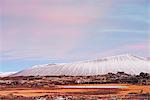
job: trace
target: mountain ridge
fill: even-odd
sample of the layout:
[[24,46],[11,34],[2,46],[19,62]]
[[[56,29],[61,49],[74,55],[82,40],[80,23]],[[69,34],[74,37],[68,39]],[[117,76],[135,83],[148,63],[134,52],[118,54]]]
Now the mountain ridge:
[[123,71],[130,74],[137,74],[141,72],[139,71],[146,72],[150,73],[150,68],[147,67],[150,67],[150,62],[144,58],[136,56],[130,54],[126,54],[124,55],[120,55],[108,57],[104,57],[104,58],[94,60],[82,61],[70,63],[54,64],[50,64],[36,65],[28,69],[23,70],[13,75],[16,76],[33,76],[31,75],[35,76],[37,75],[41,76],[48,75],[52,76],[62,75],[71,75],[75,76],[82,75],[94,75],[105,74],[109,72],[114,72]]

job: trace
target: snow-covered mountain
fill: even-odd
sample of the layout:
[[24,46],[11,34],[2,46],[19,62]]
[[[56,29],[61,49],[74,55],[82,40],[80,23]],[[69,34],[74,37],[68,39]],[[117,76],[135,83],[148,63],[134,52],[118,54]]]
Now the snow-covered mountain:
[[115,73],[119,71],[122,71],[129,74],[138,74],[141,72],[143,72],[150,73],[150,61],[144,58],[135,56],[128,54],[124,54],[126,55],[120,55],[116,56],[108,57],[103,58],[94,60],[84,61],[72,63],[62,64],[51,64],[37,65],[32,67],[28,69],[23,70],[13,75],[14,76],[38,76],[36,75],[43,76],[47,76],[45,75],[53,76],[66,75],[79,76],[96,75],[105,74],[110,72]]

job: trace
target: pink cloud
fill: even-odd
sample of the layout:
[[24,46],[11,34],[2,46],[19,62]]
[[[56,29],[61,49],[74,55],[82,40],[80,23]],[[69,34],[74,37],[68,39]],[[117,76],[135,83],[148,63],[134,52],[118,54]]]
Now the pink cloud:
[[[6,2],[6,0],[3,4],[3,14],[9,16],[13,16],[25,18],[29,18],[33,20],[40,21],[48,22],[49,23],[53,23],[53,22],[61,24],[61,23],[66,24],[72,25],[85,24],[94,21],[96,18],[93,16],[98,16],[99,18],[105,15],[111,6],[113,5],[112,2],[104,1],[98,5],[101,6],[101,9],[98,8],[91,4],[85,2],[85,4],[77,4],[79,5],[71,4],[71,5],[66,2],[70,2],[68,1],[63,0],[63,3],[61,0],[58,4],[58,1],[48,2],[47,1],[48,4],[45,3],[47,2],[36,1],[37,2],[31,1],[27,1],[21,0],[23,1],[13,2]],[[90,15],[89,13],[90,11]]]
[[[88,24],[92,22],[97,21],[97,16],[98,17],[98,21],[102,24],[98,26],[100,27],[104,27],[108,28],[110,26],[105,23],[111,24],[110,23],[109,21],[104,21],[103,17],[109,13],[111,12],[112,6],[115,7],[114,3],[119,4],[114,1],[104,0],[97,6],[95,6],[96,4],[89,3],[90,0],[85,3],[76,5],[74,4],[71,5],[67,2],[66,4],[62,1],[58,3],[58,0],[48,0],[53,2],[50,2],[48,4],[39,0],[33,1],[35,0],[21,0],[13,1],[9,0],[9,2],[7,1],[3,1],[4,3],[2,7],[3,7],[3,15],[8,17],[8,19],[11,18],[15,18],[18,20],[11,27],[5,28],[5,31],[2,37],[3,37],[2,49],[5,51],[10,50],[15,50],[15,52],[11,53],[12,58],[29,57],[42,57],[40,56],[47,57],[62,57],[71,50],[75,48],[80,45],[79,41],[87,35],[86,33],[82,32],[82,28],[86,26]],[[130,50],[147,50],[147,46],[143,44],[136,44],[134,45],[129,45],[119,48],[104,52],[103,55],[109,55],[114,54],[121,50],[129,51]],[[95,53],[90,51],[91,55],[102,55],[102,53],[100,54]],[[25,19],[32,22],[29,22],[24,24]],[[22,24],[18,24],[18,22],[20,23]],[[23,19],[23,24],[22,22]]]
[[129,49],[140,50],[150,50],[150,45],[149,47],[150,44],[148,43],[138,43],[140,44],[136,44],[125,46]]
[[145,52],[149,53],[148,56],[150,54],[150,52],[149,52],[150,50],[150,45],[149,47],[150,44],[146,42],[147,43],[142,43],[132,44],[124,45],[112,48],[113,49],[105,50],[104,52],[96,53],[95,56],[99,58],[99,57],[103,57],[116,55],[123,54],[129,54],[127,53],[131,54],[133,53],[134,54],[136,53],[143,54],[141,53]]
[[31,28],[24,31],[25,34],[21,34],[22,30],[18,30],[14,28],[13,28],[10,30],[6,30],[2,37],[3,37],[2,40],[3,41],[2,45],[3,45],[0,51],[5,51],[14,50],[14,52],[11,52],[9,57],[6,58],[9,59],[17,59],[30,57],[43,58],[52,58],[50,57],[57,58],[61,58],[65,56],[69,51],[77,47],[79,43],[79,40],[83,37],[84,33],[83,34],[80,30],[66,29],[53,29],[49,30],[48,28],[39,28],[37,31],[36,28],[32,27]]

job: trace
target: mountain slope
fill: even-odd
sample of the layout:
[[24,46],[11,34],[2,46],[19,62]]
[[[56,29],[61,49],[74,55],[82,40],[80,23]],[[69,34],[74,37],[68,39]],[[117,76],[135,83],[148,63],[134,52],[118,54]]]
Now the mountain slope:
[[33,68],[26,69],[15,74],[12,76],[38,76],[36,75],[44,76],[48,75],[50,76],[67,75],[78,76],[82,75],[83,76],[92,75],[96,75],[105,74],[110,72],[115,73],[119,71],[122,71],[131,74],[138,74],[141,72],[145,72],[150,73],[150,62],[144,58],[139,57],[127,54],[128,55],[121,55],[109,57],[105,57],[105,58],[88,61],[84,61],[72,63],[62,64],[52,64],[38,65],[31,67]]
[[11,75],[17,72],[0,72],[0,77],[6,77]]

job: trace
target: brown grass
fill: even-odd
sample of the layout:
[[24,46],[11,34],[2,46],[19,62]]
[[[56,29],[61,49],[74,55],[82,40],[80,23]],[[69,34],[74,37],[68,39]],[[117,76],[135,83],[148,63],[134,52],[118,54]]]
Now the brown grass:
[[45,95],[49,94],[47,95],[60,94],[66,94],[83,95],[103,95],[101,96],[106,95],[104,96],[109,95],[124,95],[130,93],[137,93],[137,94],[141,93],[142,90],[142,93],[150,93],[150,86],[143,86],[137,85],[121,84],[85,84],[80,86],[86,86],[90,85],[95,86],[104,86],[102,85],[109,86],[127,86],[127,88],[123,89],[66,89],[58,88],[62,86],[57,86],[59,87],[56,89],[41,89],[25,88],[5,88],[4,90],[0,90],[0,95],[6,95],[11,94],[11,93],[15,95],[30,96],[40,96]]

